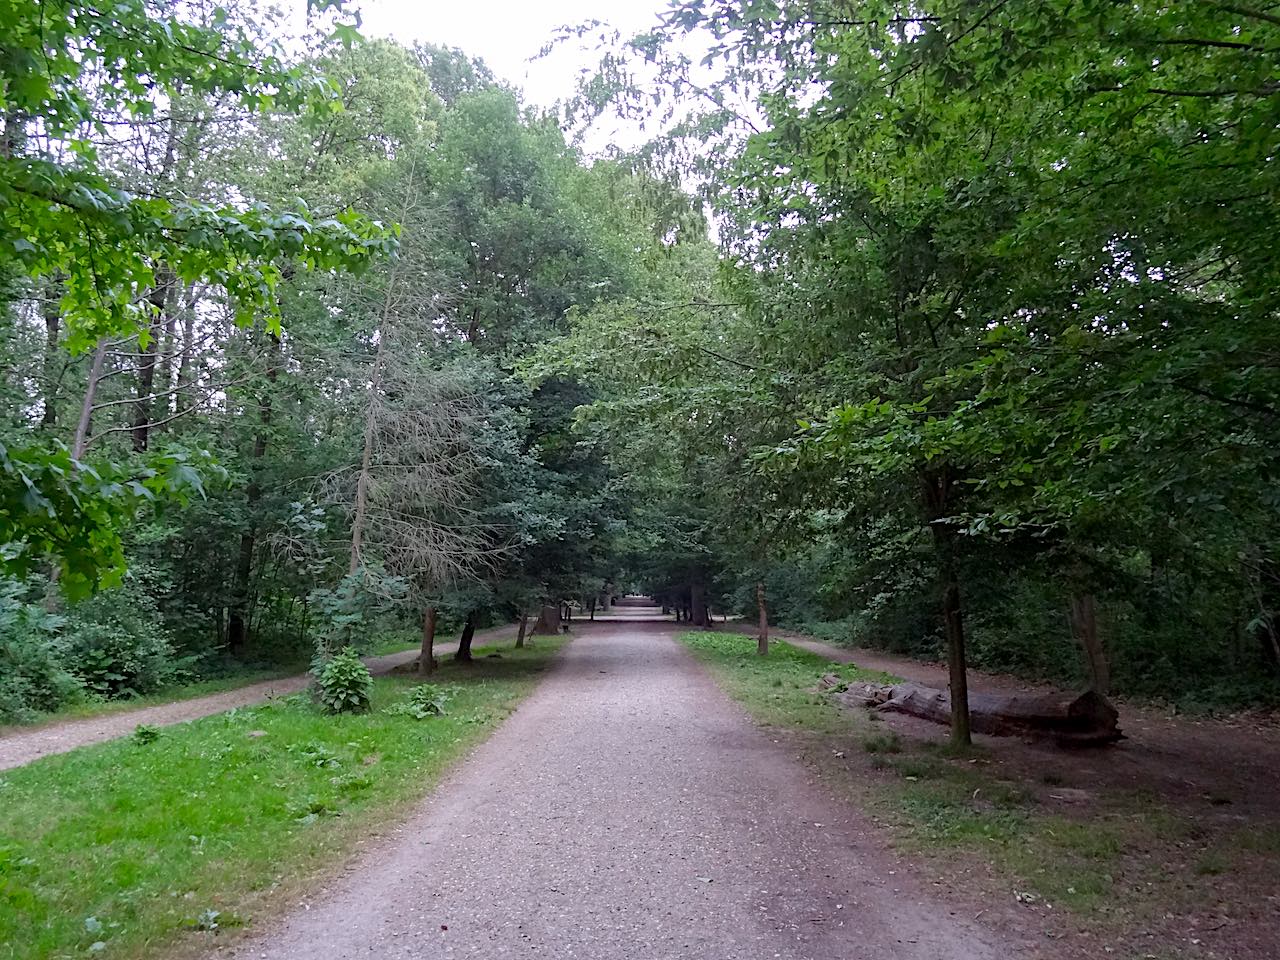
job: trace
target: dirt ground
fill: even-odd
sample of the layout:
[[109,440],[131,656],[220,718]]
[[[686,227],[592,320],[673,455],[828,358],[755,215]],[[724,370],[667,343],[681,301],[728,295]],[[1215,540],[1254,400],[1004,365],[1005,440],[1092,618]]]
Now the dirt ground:
[[[0,732],[0,770],[21,766],[45,756],[66,752],[80,747],[129,735],[138,725],[163,726],[184,722],[298,692],[308,685],[311,676],[303,674],[255,683],[211,695],[83,719],[59,721],[31,728],[8,728]],[[376,676],[416,659],[418,652],[414,650],[384,656],[364,658],[370,670]],[[512,632],[508,625],[478,632],[473,642],[478,646]],[[436,644],[437,655],[445,655],[456,650],[456,644]]]
[[[1044,742],[977,736],[976,741],[997,750],[1010,763],[1022,761],[1035,770],[1051,766],[1079,781],[1106,785],[1108,789],[1154,792],[1166,803],[1231,807],[1230,813],[1242,819],[1253,815],[1280,818],[1280,726],[1274,717],[1251,715],[1219,719],[1204,719],[1175,715],[1164,709],[1118,701],[1125,740],[1113,747],[1099,750],[1063,750]],[[869,650],[839,648],[791,633],[780,633],[788,642],[838,662],[853,663],[864,669],[883,671],[920,683],[945,688],[948,683],[946,665],[916,661]],[[976,692],[1016,693],[1054,690],[1050,686],[1033,684],[1016,678],[971,671],[969,688]],[[920,735],[944,739],[945,730],[904,716],[901,725]]]
[[[1127,899],[1161,903],[1158,911],[1135,909],[1131,918],[1105,928],[1041,906],[1021,904],[1011,910],[1008,883],[971,857],[956,857],[953,866],[968,873],[968,895],[955,898],[999,925],[1021,930],[1035,914],[1055,957],[1083,958],[1105,955],[1216,960],[1274,960],[1280,956],[1280,731],[1273,716],[1251,714],[1219,719],[1179,716],[1164,708],[1118,702],[1125,741],[1104,749],[1069,750],[1041,741],[975,736],[991,778],[1023,784],[1034,794],[1039,807],[1086,824],[1100,820],[1161,822],[1168,841],[1142,845],[1124,857],[1115,882],[1121,915]],[[868,650],[839,648],[784,632],[775,636],[828,658],[939,687],[947,686],[946,665],[925,663]],[[883,726],[915,742],[944,743],[946,727],[902,715],[884,715]],[[1043,691],[1053,688],[974,671],[970,689],[995,692]],[[827,766],[825,747],[812,745],[806,752],[812,765]]]

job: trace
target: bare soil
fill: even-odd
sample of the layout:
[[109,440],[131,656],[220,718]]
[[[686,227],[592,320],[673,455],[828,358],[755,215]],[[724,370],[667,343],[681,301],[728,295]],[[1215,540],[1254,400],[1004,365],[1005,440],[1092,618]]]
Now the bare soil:
[[[1086,918],[1040,904],[1017,904],[1008,881],[978,856],[946,854],[951,869],[965,873],[966,883],[949,887],[951,899],[1007,931],[1041,926],[1047,956],[1076,959],[1110,955],[1146,958],[1273,960],[1280,955],[1280,729],[1271,715],[1248,714],[1230,718],[1192,718],[1148,705],[1120,702],[1120,724],[1128,739],[1110,748],[1066,750],[1044,741],[976,736],[983,771],[994,781],[1019,784],[1034,796],[1035,807],[1086,824],[1133,824],[1135,836],[1149,837],[1154,823],[1160,840],[1138,841],[1120,857],[1114,880],[1115,901],[1105,918]],[[787,642],[830,659],[940,687],[948,685],[945,665],[924,663],[875,651],[839,648],[784,632]],[[945,743],[947,728],[902,715],[883,715],[882,727],[912,742]],[[1048,691],[1054,688],[975,671],[971,675],[971,689],[1006,693]],[[800,747],[808,765],[832,781],[831,744],[811,739]],[[862,750],[850,750],[851,761],[833,779],[875,777]]]
[[[32,728],[8,728],[0,731],[0,770],[21,766],[43,757],[128,735],[139,725],[167,726],[262,702],[273,697],[287,696],[306,688],[310,681],[308,673],[260,682],[206,696],[82,719],[59,721]],[[417,658],[417,649],[383,656],[363,658],[374,675],[388,672]],[[477,633],[474,643],[477,647],[511,633],[511,626],[501,626]],[[457,644],[437,644],[435,648],[438,656],[454,652]]]

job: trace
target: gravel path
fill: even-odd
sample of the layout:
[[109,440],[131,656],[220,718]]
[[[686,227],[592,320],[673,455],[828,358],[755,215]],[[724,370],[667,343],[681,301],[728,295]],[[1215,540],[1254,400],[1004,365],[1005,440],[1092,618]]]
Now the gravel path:
[[[264,701],[272,697],[285,696],[306,688],[310,680],[308,673],[255,683],[211,695],[83,719],[57,722],[27,730],[19,728],[0,737],[0,770],[21,766],[40,758],[128,735],[140,724],[163,726],[191,720]],[[373,674],[385,673],[417,658],[417,649],[383,656],[363,658]],[[492,641],[511,629],[504,626],[476,633],[475,646]],[[436,644],[437,657],[452,653],[457,646],[453,644]]]
[[532,697],[387,839],[371,842],[325,890],[244,941],[222,947],[222,957],[300,960],[354,958],[583,958],[587,960],[980,960],[1017,956],[988,929],[954,916],[878,839],[877,831],[851,808],[832,799],[726,697],[675,640],[671,623],[575,623],[576,638]]

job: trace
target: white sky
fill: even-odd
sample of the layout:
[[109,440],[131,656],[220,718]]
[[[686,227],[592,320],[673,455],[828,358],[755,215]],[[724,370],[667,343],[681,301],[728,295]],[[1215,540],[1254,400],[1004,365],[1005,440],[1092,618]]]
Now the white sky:
[[358,7],[363,17],[362,34],[389,37],[407,44],[422,41],[461,48],[469,55],[483,59],[498,76],[524,89],[528,102],[546,107],[573,94],[579,69],[592,66],[595,61],[572,42],[548,58],[530,63],[559,27],[594,20],[606,21],[627,36],[650,28],[669,4],[666,0],[463,0],[361,0],[350,5]]

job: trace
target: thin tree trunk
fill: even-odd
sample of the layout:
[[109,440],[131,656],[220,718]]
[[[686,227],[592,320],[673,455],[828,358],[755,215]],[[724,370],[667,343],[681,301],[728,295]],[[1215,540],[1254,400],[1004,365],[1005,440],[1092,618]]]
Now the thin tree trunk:
[[173,407],[176,385],[174,381],[176,352],[177,318],[180,308],[179,292],[174,278],[170,281],[171,289],[163,324],[163,339],[160,350],[159,379],[164,399],[159,419],[166,420],[174,411]]
[[55,373],[59,356],[58,346],[59,342],[61,314],[59,301],[54,297],[52,287],[47,293],[48,298],[43,305],[42,313],[46,329],[45,355],[43,361],[43,405],[41,426],[47,429],[56,428],[57,412],[56,406],[58,377]]
[[589,620],[594,622],[597,603],[596,598],[592,597],[588,602],[589,612]]
[[[367,506],[372,457],[376,433],[376,422],[378,397],[381,387],[385,345],[385,336],[379,336],[372,376],[365,425],[360,473],[358,477],[351,534],[349,573],[354,574],[360,566],[363,535]],[[390,292],[388,292],[386,304],[390,304]]]
[[943,611],[948,648],[948,660],[951,697],[951,742],[959,746],[971,745],[970,716],[967,683],[967,655],[959,583],[954,571],[954,564],[948,561],[944,575]]
[[767,656],[769,649],[769,627],[765,586],[762,580],[757,582],[756,589],[759,629],[757,639],[757,653],[762,656]]
[[[105,339],[99,341],[95,350],[87,380],[81,410],[71,448],[71,457],[77,462],[84,457],[90,433],[96,393],[101,377],[107,351],[107,343]],[[50,566],[44,602],[46,609],[53,613],[59,607],[58,584],[60,580],[62,569],[56,562]]]
[[196,295],[194,287],[188,287],[187,300],[183,313],[182,340],[180,360],[178,364],[174,411],[179,414],[190,408],[191,402],[187,388],[191,385],[194,352],[195,316]]
[[948,664],[951,698],[951,743],[957,746],[968,746],[972,743],[967,681],[967,656],[960,587],[955,557],[954,531],[947,520],[950,504],[951,480],[945,467],[941,470],[922,474],[925,510],[938,558],[942,595],[941,607],[948,652]]
[[529,614],[527,610],[521,608],[520,615],[520,620],[517,638],[515,644],[515,648],[523,648],[525,644],[529,618]]
[[281,342],[278,336],[271,334],[270,339],[274,353],[267,374],[268,388],[259,399],[259,429],[255,436],[250,467],[251,478],[246,488],[246,502],[249,525],[241,537],[231,599],[228,626],[228,647],[234,653],[240,653],[247,644],[249,596],[254,552],[256,545],[256,526],[254,514],[263,494],[257,477],[267,449],[267,435],[272,419],[272,394],[277,380]]
[[74,436],[71,451],[73,458],[79,460],[85,455],[92,421],[96,392],[101,376],[107,350],[106,339],[99,341],[94,354],[86,386],[80,415]]
[[154,312],[147,329],[147,346],[140,351],[132,427],[132,446],[135,452],[144,452],[148,447],[159,342],[159,335],[164,323],[166,297],[168,286],[162,271],[156,271],[156,285],[148,298]]
[[471,612],[467,616],[454,660],[462,662],[472,662],[472,643],[475,631],[475,613]]
[[1072,596],[1070,603],[1070,616],[1073,632],[1084,653],[1089,672],[1089,689],[1105,697],[1110,693],[1110,674],[1108,660],[1098,627],[1095,596],[1087,591],[1081,591]]
[[433,649],[437,622],[437,608],[429,605],[423,613],[421,649],[418,664],[418,672],[424,675],[432,673],[438,665],[434,657]]

